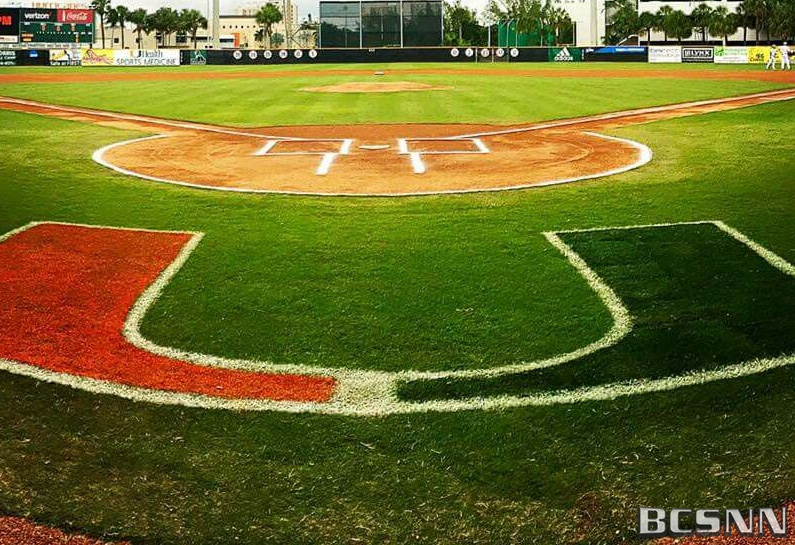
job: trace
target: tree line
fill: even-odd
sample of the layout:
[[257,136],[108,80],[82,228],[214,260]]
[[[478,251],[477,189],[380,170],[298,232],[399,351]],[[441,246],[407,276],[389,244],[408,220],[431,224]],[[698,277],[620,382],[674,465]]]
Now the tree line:
[[760,39],[787,39],[795,36],[795,0],[743,0],[732,13],[724,6],[712,7],[703,3],[694,8],[690,15],[667,6],[663,6],[655,13],[650,12],[638,13],[634,0],[606,0],[609,23],[604,41],[609,44],[616,44],[634,35],[646,34],[647,41],[651,41],[651,32],[662,32],[666,43],[671,39],[679,43],[694,36],[705,42],[712,36],[721,38],[725,46],[729,36],[735,34],[739,29],[743,29],[743,42],[747,43],[748,29],[756,29],[755,43],[759,43]]
[[[160,34],[161,40],[157,46],[168,47],[172,35],[179,34],[189,36],[196,48],[198,29],[208,29],[208,20],[196,9],[185,9],[178,11],[169,7],[162,7],[151,13],[144,9],[131,10],[123,5],[112,6],[111,0],[92,0],[91,7],[99,20],[102,48],[106,47],[105,28],[121,28],[121,47],[126,48],[124,29],[130,27],[137,36],[137,45],[141,48],[143,35],[148,35],[154,32]],[[266,3],[254,16],[256,24],[261,28],[255,33],[255,38],[270,47],[272,42],[283,42],[284,38],[273,34],[273,25],[282,21],[283,16],[278,6],[273,3]]]
[[547,0],[542,4],[540,0],[492,0],[487,6],[480,21],[476,11],[462,5],[460,0],[456,0],[454,3],[444,2],[444,25],[445,29],[444,40],[445,45],[463,46],[476,45],[485,45],[488,40],[488,34],[496,22],[511,23],[517,33],[538,36],[539,45],[557,45],[562,40],[562,35],[568,31],[569,35],[573,32],[573,22],[565,10],[553,4],[552,0]]

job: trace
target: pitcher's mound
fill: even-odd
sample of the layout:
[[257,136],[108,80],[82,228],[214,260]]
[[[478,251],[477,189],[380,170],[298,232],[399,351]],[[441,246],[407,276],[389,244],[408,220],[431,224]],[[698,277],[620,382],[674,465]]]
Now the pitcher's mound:
[[302,88],[301,91],[328,93],[382,93],[405,92],[423,91],[446,90],[451,89],[451,87],[441,86],[412,82],[350,82],[342,84],[317,87]]

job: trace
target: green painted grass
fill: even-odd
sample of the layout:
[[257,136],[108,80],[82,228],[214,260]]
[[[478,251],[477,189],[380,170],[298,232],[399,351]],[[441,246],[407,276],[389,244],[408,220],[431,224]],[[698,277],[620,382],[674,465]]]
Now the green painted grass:
[[616,345],[570,362],[546,369],[491,378],[414,381],[404,386],[401,393],[405,399],[454,398],[485,396],[537,394],[627,381],[681,376],[693,371],[711,370],[752,360],[795,354],[795,321],[791,313],[795,305],[795,278],[773,267],[751,249],[710,224],[573,233],[564,233],[562,238],[616,293],[628,309],[634,323],[633,331]]
[[[780,85],[754,81],[695,80],[614,77],[622,71],[645,65],[631,64],[622,66],[602,78],[556,78],[521,75],[403,75],[399,72],[412,66],[388,65],[389,76],[377,78],[366,71],[360,76],[326,75],[298,75],[294,77],[197,80],[107,82],[84,83],[16,84],[0,85],[0,95],[39,100],[46,102],[237,126],[308,125],[378,122],[402,122],[487,123],[506,124],[578,116],[647,106],[744,94],[784,87]],[[335,94],[304,92],[303,88],[370,80],[375,81],[407,81],[453,87],[449,90],[382,94]],[[203,67],[207,73],[240,72],[240,67]],[[248,72],[275,72],[273,67],[247,67]],[[424,69],[443,68],[447,65],[419,65]],[[518,70],[538,70],[524,63]],[[198,72],[197,67],[182,67],[184,71]],[[339,64],[324,70],[340,69]]]
[[[129,402],[0,373],[0,512],[140,543],[573,543],[615,543],[633,539],[637,506],[707,507],[772,505],[794,494],[795,417],[785,409],[795,402],[795,371],[785,368],[750,378],[611,402],[536,409],[396,416],[378,419],[196,410]],[[429,369],[483,367],[571,350],[601,336],[611,318],[582,280],[540,234],[550,230],[712,219],[723,220],[790,261],[795,261],[795,215],[790,138],[795,128],[795,103],[782,103],[622,129],[615,133],[650,145],[656,156],[645,168],[618,176],[565,186],[504,193],[397,199],[333,199],[224,194],[150,183],[116,175],[88,161],[92,150],[133,133],[9,112],[0,115],[0,232],[36,219],[122,226],[205,231],[208,235],[144,321],[144,333],[157,343],[219,355],[306,364]],[[754,342],[788,341],[770,328],[758,328]],[[742,342],[744,330],[727,328],[724,339]],[[685,236],[671,260],[698,242]],[[139,109],[156,100],[124,100]],[[615,253],[592,246],[594,259]]]

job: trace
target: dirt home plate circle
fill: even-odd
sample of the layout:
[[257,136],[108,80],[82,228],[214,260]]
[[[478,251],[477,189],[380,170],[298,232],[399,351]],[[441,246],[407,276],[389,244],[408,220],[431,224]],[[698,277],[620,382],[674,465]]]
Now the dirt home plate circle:
[[640,167],[652,160],[652,152],[645,144],[603,133],[618,127],[795,98],[795,90],[787,89],[735,97],[707,100],[514,126],[446,124],[390,124],[276,127],[256,129],[233,128],[95,110],[0,97],[0,107],[158,134],[108,145],[93,153],[94,161],[123,174],[154,181],[207,189],[241,192],[352,196],[400,196],[508,190],[566,183],[612,175]]
[[263,136],[180,132],[157,138],[139,139],[115,146],[103,152],[101,160],[124,171],[150,178],[221,189],[313,194],[371,195],[399,195],[498,190],[600,176],[645,163],[649,156],[645,147],[637,143],[593,133],[549,130],[502,133],[493,127],[449,125],[352,125],[348,126],[278,127],[263,129]]

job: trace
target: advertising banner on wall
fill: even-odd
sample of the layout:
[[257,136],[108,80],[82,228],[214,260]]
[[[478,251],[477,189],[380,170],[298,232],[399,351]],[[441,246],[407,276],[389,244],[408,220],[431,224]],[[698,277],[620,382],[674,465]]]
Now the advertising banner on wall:
[[88,49],[83,53],[82,60],[82,66],[113,66],[114,58],[114,51],[111,49]]
[[190,51],[189,54],[188,62],[190,65],[197,66],[205,65],[208,63],[207,58],[206,52],[199,50],[194,51]]
[[0,66],[14,66],[17,64],[16,59],[16,52],[12,50],[0,50]]
[[61,23],[76,24],[94,24],[94,14],[92,10],[84,9],[57,9],[57,22]]
[[180,50],[126,50],[115,50],[114,55],[114,66],[178,66],[180,63]]
[[591,47],[583,49],[583,56],[584,60],[589,61],[636,62],[647,62],[648,58],[648,48],[644,46],[605,46],[603,47]]
[[714,49],[710,46],[702,46],[698,47],[682,47],[682,62],[687,63],[712,63],[714,60]]
[[682,48],[679,46],[649,46],[649,63],[682,63]]
[[82,57],[82,65],[94,67],[109,66],[178,66],[180,63],[180,50],[134,50],[90,49],[85,51]]
[[66,49],[58,49],[50,50],[50,65],[55,66],[80,66],[82,63],[82,50],[74,48],[75,49],[64,48]]
[[19,39],[19,9],[13,8],[0,8],[0,44],[18,43]]
[[53,9],[25,8],[22,9],[20,18],[22,23],[42,23],[57,22],[57,10]]
[[548,58],[549,62],[578,62],[583,60],[582,49],[577,47],[570,47],[552,47],[548,49]]
[[768,62],[769,58],[769,46],[753,46],[748,48],[748,53],[747,62],[753,64],[764,64]]
[[714,62],[717,64],[748,64],[748,47],[740,46],[716,46],[714,49]]

